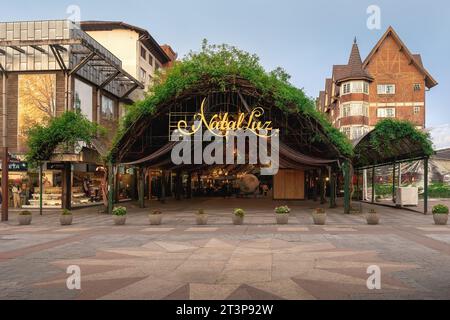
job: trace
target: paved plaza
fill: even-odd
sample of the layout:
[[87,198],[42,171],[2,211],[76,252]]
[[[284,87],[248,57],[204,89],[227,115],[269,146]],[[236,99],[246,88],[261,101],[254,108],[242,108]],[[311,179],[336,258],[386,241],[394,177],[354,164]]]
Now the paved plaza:
[[[99,213],[96,207],[74,211],[74,225],[65,227],[60,226],[58,212],[45,212],[43,216],[34,213],[32,226],[18,226],[16,215],[12,213],[9,222],[0,224],[0,299],[450,299],[450,226],[434,226],[432,217],[409,211],[383,207],[375,207],[381,216],[381,225],[368,227],[362,214],[343,215],[343,208],[327,209],[328,221],[326,226],[316,226],[312,223],[311,212],[319,204],[312,202],[289,202],[292,212],[289,225],[279,226],[274,223],[273,208],[284,203],[258,199],[195,199],[188,201],[171,201],[163,205],[156,202],[148,203],[149,209],[140,209],[133,203],[126,204],[129,213],[126,226],[114,226],[110,216]],[[69,290],[66,285],[67,267],[73,265],[81,267],[81,290]],[[381,290],[367,289],[367,268],[373,264],[381,268]],[[231,225],[231,211],[239,207],[247,210],[244,226]],[[157,208],[165,212],[162,226],[149,226],[147,214]],[[196,226],[194,212],[201,208],[209,212],[209,225]],[[364,203],[362,212],[367,212],[372,206]]]

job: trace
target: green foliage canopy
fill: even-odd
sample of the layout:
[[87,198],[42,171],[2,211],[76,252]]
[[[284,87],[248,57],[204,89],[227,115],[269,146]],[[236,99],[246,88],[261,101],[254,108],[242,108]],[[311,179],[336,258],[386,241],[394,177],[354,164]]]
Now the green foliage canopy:
[[201,52],[190,52],[183,60],[175,63],[173,67],[158,75],[153,86],[149,90],[145,99],[127,107],[127,113],[121,122],[119,130],[115,138],[111,152],[111,156],[116,152],[117,145],[130,126],[138,119],[143,116],[152,114],[160,104],[171,98],[175,98],[186,90],[205,80],[225,91],[230,84],[230,78],[239,77],[246,79],[258,90],[263,97],[271,98],[276,106],[285,112],[298,112],[319,122],[328,138],[344,156],[351,157],[353,153],[352,145],[344,135],[331,125],[329,121],[316,109],[313,99],[306,96],[302,90],[295,87],[289,83],[290,77],[281,67],[267,73],[261,65],[258,57],[228,45],[210,45],[204,40]]
[[62,146],[67,149],[76,143],[82,141],[89,144],[96,136],[98,132],[104,132],[100,126],[90,121],[78,111],[67,111],[60,116],[52,118],[47,125],[43,125],[39,124],[32,127],[28,132],[28,139],[27,141],[28,151],[26,155],[26,160],[30,165],[35,166],[41,162],[50,160],[57,147]]
[[[401,158],[414,156],[411,152],[419,154],[422,156],[430,156],[434,154],[433,145],[430,139],[429,133],[423,131],[418,129],[409,121],[394,119],[385,119],[377,123],[373,131],[365,138],[355,147],[355,163],[360,166],[383,163],[383,159],[393,159],[402,160]],[[406,154],[399,154],[399,149]],[[404,139],[408,141],[408,145],[405,145]],[[373,151],[375,153],[375,160]]]

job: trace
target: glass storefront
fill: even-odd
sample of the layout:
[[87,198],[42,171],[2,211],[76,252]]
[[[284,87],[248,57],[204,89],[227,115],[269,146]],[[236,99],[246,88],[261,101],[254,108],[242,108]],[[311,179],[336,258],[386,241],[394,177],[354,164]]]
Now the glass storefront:
[[100,166],[88,164],[74,164],[72,167],[72,207],[100,204],[103,203],[102,190],[102,182],[104,179],[104,173]]

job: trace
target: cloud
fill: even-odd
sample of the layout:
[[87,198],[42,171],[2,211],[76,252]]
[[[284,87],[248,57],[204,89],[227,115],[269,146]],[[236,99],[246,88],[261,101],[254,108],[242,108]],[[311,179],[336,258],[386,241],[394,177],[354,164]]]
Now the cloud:
[[433,142],[436,150],[438,150],[446,148],[450,148],[450,124],[446,124],[434,127],[433,127],[429,129],[431,136]]

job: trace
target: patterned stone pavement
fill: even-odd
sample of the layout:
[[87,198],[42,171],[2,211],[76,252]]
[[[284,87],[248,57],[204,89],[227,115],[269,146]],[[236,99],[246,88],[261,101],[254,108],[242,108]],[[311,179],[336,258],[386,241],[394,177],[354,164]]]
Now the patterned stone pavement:
[[[281,226],[274,224],[273,208],[283,203],[259,199],[197,199],[189,201],[172,201],[164,205],[154,202],[148,203],[149,209],[139,209],[133,204],[127,204],[129,211],[126,226],[113,226],[111,217],[99,213],[97,207],[74,211],[74,225],[66,227],[59,226],[57,212],[45,212],[43,216],[34,213],[32,226],[18,226],[16,217],[13,213],[9,222],[0,224],[0,299],[402,299],[450,299],[450,226],[434,226],[432,217],[394,208],[376,207],[381,216],[381,226],[367,226],[362,214],[343,215],[342,208],[328,210],[328,221],[326,226],[313,226],[310,213],[318,204],[311,202],[289,202],[292,212],[289,225]],[[67,267],[75,264],[81,268],[81,290],[69,290],[66,285]],[[381,270],[381,290],[367,290],[367,267],[377,265]],[[237,207],[246,208],[247,214],[244,226],[232,226],[230,212]],[[147,215],[155,207],[164,211],[164,221],[162,226],[149,226]],[[196,227],[194,214],[201,207],[209,213],[209,225]],[[364,204],[361,211],[366,212],[372,206]]]

